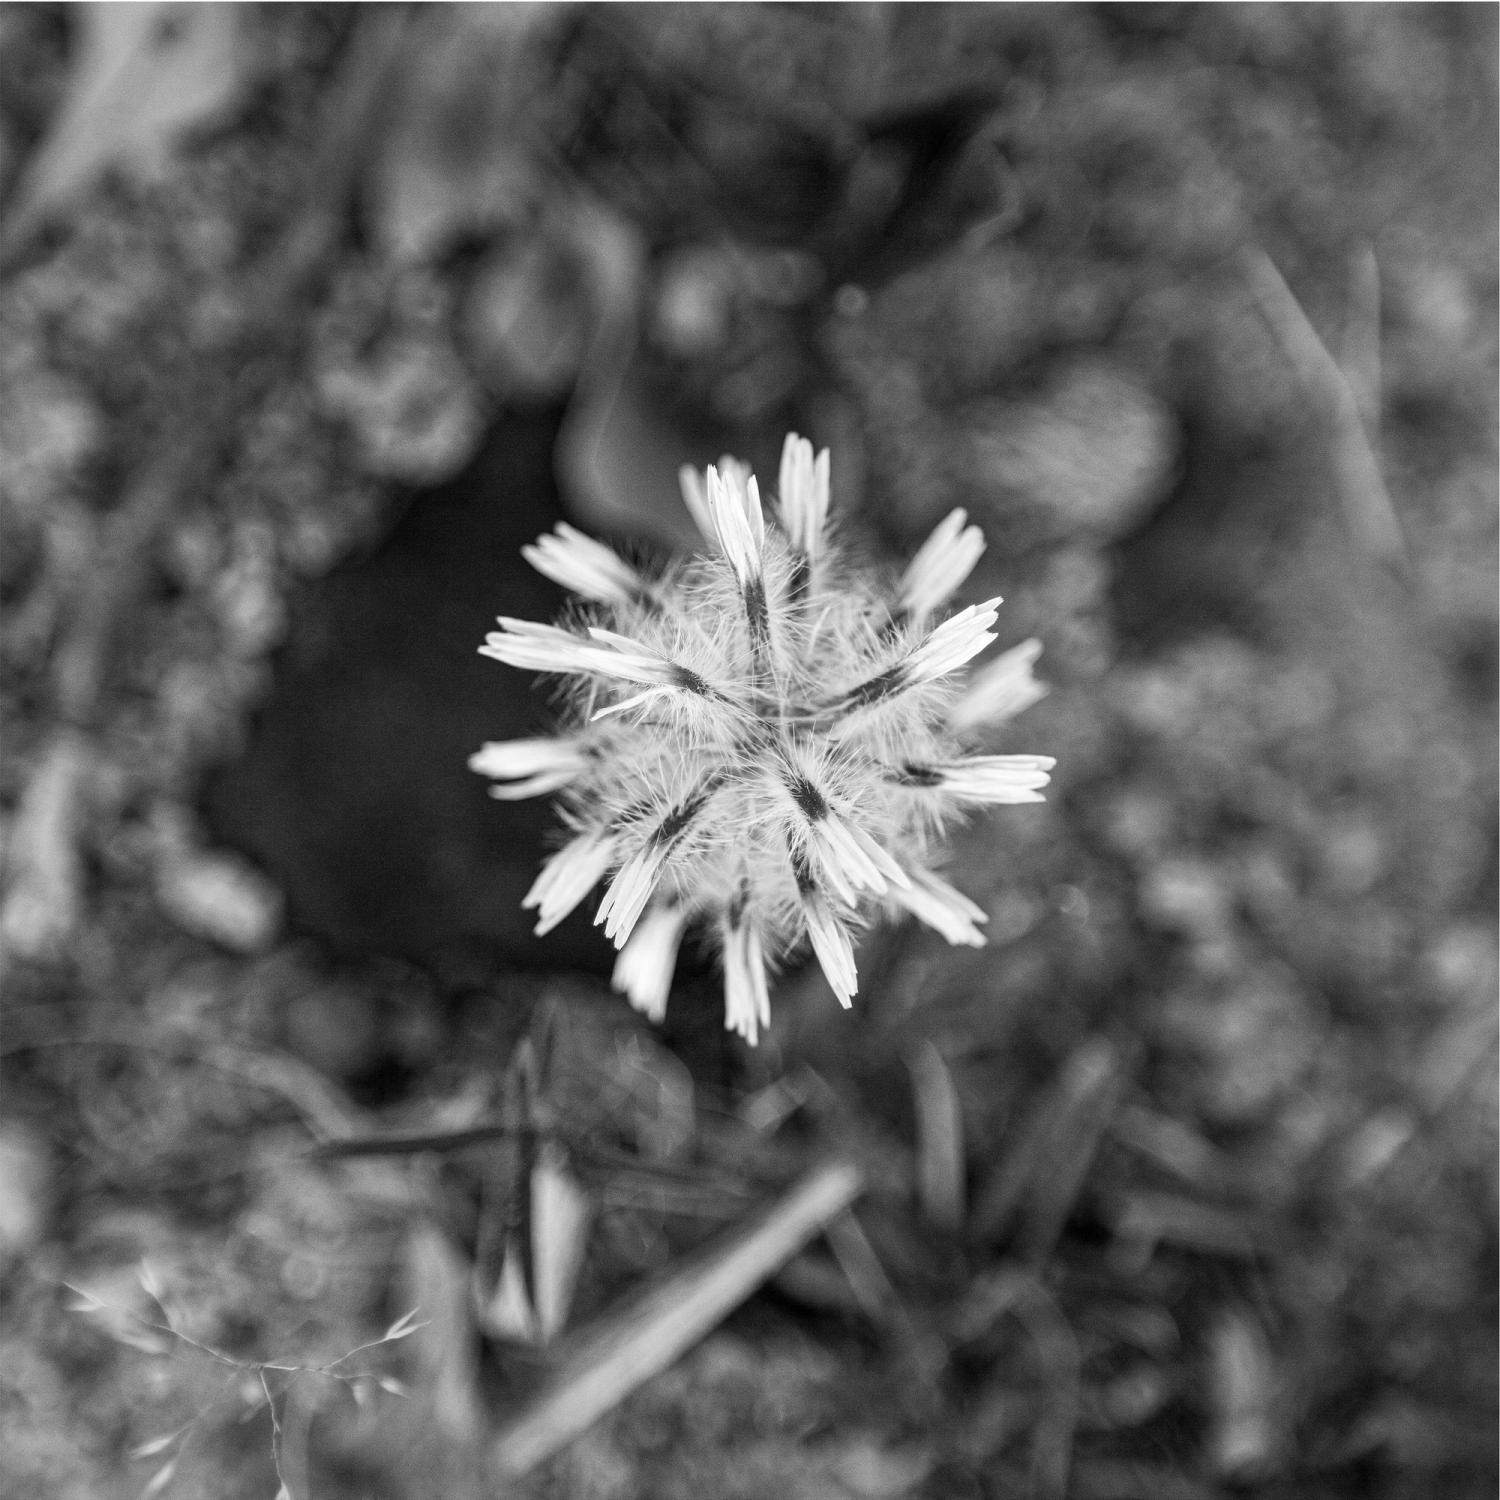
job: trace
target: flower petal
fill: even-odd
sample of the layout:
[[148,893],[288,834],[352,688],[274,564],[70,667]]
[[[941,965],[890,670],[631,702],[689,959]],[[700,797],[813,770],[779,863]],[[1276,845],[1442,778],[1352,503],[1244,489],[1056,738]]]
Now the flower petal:
[[626,861],[614,877],[594,919],[594,925],[604,924],[605,934],[619,949],[629,938],[646,903],[654,892],[662,865],[670,852],[670,845],[659,843],[653,839]]
[[664,1017],[680,942],[688,917],[680,906],[658,903],[647,910],[620,951],[612,976],[612,986],[627,996],[633,1006],[654,1022],[660,1022]]
[[587,536],[566,523],[559,522],[552,533],[541,536],[536,543],[521,548],[523,557],[542,574],[582,597],[617,606],[643,596],[647,587],[638,573],[609,547]]
[[915,619],[925,619],[948,600],[967,578],[985,549],[986,543],[979,527],[966,525],[967,515],[963,509],[955,509],[935,529],[908,566],[899,584],[900,611]]
[[817,855],[822,875],[830,887],[849,905],[856,904],[861,891],[884,894],[889,885],[905,885],[907,875],[883,848],[859,827],[831,813],[808,824],[809,843]]
[[953,706],[949,714],[950,727],[960,732],[971,731],[987,724],[998,724],[1016,716],[1046,695],[1048,688],[1034,679],[1033,667],[1042,650],[1041,641],[1032,638],[1008,650],[973,674],[961,698]]
[[614,836],[590,833],[577,836],[548,860],[522,902],[523,908],[537,908],[539,920],[534,932],[538,936],[544,935],[570,914],[604,875],[613,859],[617,841]]
[[501,617],[502,631],[489,633],[479,652],[512,666],[536,671],[566,673],[594,672],[601,670],[599,650],[583,637],[554,626]]
[[1040,789],[1048,784],[1055,761],[1052,757],[1022,754],[1001,756],[978,756],[937,764],[906,767],[897,779],[911,780],[926,789],[939,791],[959,800],[995,804],[1016,804],[1044,802]]
[[996,621],[1001,600],[998,596],[990,600],[967,607],[935,627],[901,665],[908,683],[931,681],[946,675],[975,656],[996,638],[992,628]]
[[857,975],[852,944],[847,929],[815,891],[803,896],[803,914],[814,953],[833,992],[843,1007],[848,1008],[857,992]]
[[742,475],[731,470],[723,475],[711,466],[706,475],[707,506],[713,523],[713,533],[743,589],[761,579],[764,539],[764,519],[756,481],[753,475]]
[[950,944],[977,947],[985,946],[987,940],[977,925],[989,920],[982,908],[940,878],[928,871],[913,870],[909,886],[889,891],[889,898],[945,937]]
[[796,548],[810,560],[815,559],[821,550],[829,502],[829,454],[826,448],[814,458],[811,442],[790,433],[784,443],[779,473],[778,502],[781,524]]
[[575,739],[568,738],[533,738],[486,744],[467,762],[469,770],[495,779],[498,784],[489,788],[490,795],[503,800],[517,800],[547,793],[572,782],[588,768],[588,762]]
[[715,539],[715,529],[711,513],[708,506],[704,475],[691,465],[683,465],[678,472],[679,481],[684,502],[694,522],[705,539],[711,541]]
[[751,1047],[757,1044],[760,1028],[769,1025],[769,1000],[768,983],[760,934],[756,924],[742,916],[737,922],[726,915],[722,925],[725,970],[726,1029],[739,1033]]

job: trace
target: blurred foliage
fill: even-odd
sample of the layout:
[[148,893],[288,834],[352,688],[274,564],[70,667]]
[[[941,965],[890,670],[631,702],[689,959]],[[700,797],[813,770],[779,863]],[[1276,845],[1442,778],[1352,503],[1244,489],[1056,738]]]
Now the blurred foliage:
[[[420,6],[316,294],[250,309],[247,290],[308,216],[304,168],[330,137],[329,102],[380,7],[0,7],[0,687],[6,960],[0,1222],[4,1480],[17,1494],[134,1495],[175,1455],[166,1494],[273,1494],[271,1400],[293,1495],[486,1493],[479,1434],[550,1366],[495,1309],[507,1256],[583,1324],[704,1242],[833,1144],[856,1155],[871,1183],[855,1219],[515,1494],[1153,1497],[1490,1495],[1495,1492],[1496,14],[1484,6]],[[990,535],[974,594],[1005,593],[1009,639],[1041,636],[1052,693],[1014,732],[1061,762],[1048,807],[961,841],[954,862],[991,915],[989,950],[954,953],[910,931],[871,938],[852,1017],[805,975],[782,983],[772,1042],[751,1058],[725,1047],[689,976],[658,1038],[587,978],[582,939],[538,950],[513,915],[545,820],[502,822],[462,755],[537,713],[471,658],[491,614],[530,614],[514,551],[559,513],[658,546],[682,534],[674,470],[728,449],[769,467],[789,426],[832,446],[837,503],[859,545],[893,554],[962,504]],[[83,723],[66,706],[67,646],[115,567],[131,483],[181,444],[205,382],[229,413],[211,471],[169,498]],[[536,1122],[561,1130],[591,1223],[580,1264],[533,1232]],[[417,1301],[436,1325],[368,1358],[412,1393],[367,1399],[294,1374],[246,1387],[254,1362],[317,1367],[372,1339]],[[238,1364],[133,1336],[154,1295],[182,1332]],[[448,1144],[341,1157],[328,1143],[394,1132]],[[222,351],[268,311],[285,334],[238,367]],[[67,1282],[121,1309],[112,1319],[68,1312]],[[1346,476],[1373,456],[1389,502]],[[1259,253],[1279,272],[1294,310],[1267,297]]]

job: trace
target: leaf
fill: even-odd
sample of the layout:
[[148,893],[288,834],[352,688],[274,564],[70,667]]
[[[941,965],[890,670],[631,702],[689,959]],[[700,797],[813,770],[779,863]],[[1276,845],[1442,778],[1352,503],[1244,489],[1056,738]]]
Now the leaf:
[[157,170],[185,132],[222,112],[242,92],[247,73],[238,6],[206,4],[90,4],[74,8],[80,35],[72,76],[51,128],[32,159],[17,195],[8,236],[14,240],[32,229],[39,220],[88,189],[112,165],[140,171]]
[[375,1376],[375,1382],[380,1389],[393,1396],[404,1398],[410,1394],[404,1383],[394,1377],[387,1375]]
[[130,1450],[129,1457],[134,1460],[153,1456],[163,1451],[175,1441],[180,1434],[176,1432],[172,1432],[147,1441]]

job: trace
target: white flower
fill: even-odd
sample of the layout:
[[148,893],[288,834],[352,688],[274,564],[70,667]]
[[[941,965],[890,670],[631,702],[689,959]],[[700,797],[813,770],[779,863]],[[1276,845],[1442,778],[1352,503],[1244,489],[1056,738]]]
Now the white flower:
[[522,556],[542,574],[582,597],[605,604],[620,605],[646,594],[646,585],[638,573],[610,548],[560,521],[552,534],[542,535],[536,543],[522,548]]
[[589,761],[574,738],[531,738],[504,742],[489,742],[468,760],[468,768],[500,783],[489,788],[490,796],[504,800],[516,800],[546,794],[568,784],[587,769]]
[[963,694],[949,711],[949,727],[961,732],[1003,722],[1019,714],[1046,695],[1047,688],[1035,680],[1032,669],[1042,650],[1041,641],[1032,638],[1008,650],[973,674]]
[[522,902],[524,909],[537,908],[539,920],[534,932],[538,937],[553,929],[573,910],[602,878],[614,859],[616,840],[610,835],[584,834],[575,838],[548,860]]
[[781,524],[795,548],[810,561],[815,560],[821,551],[829,501],[829,454],[826,448],[814,458],[812,444],[794,434],[788,434],[783,447],[779,473],[778,505]]
[[852,936],[885,905],[911,913],[955,943],[982,945],[983,910],[930,872],[944,828],[974,805],[1039,801],[1053,763],[1047,756],[981,755],[966,731],[1020,709],[1041,693],[1031,674],[1036,643],[1018,647],[975,675],[966,692],[930,691],[993,642],[999,599],[972,605],[939,622],[934,614],[966,579],[984,543],[959,510],[935,530],[895,589],[842,553],[828,527],[829,457],[793,435],[783,447],[778,504],[768,520],[754,475],[734,460],[682,476],[683,497],[705,538],[703,554],[677,562],[649,585],[614,552],[563,526],[527,550],[535,566],[582,597],[566,628],[503,618],[482,651],[520,669],[562,675],[565,709],[559,738],[489,743],[470,760],[503,800],[556,791],[575,837],[547,861],[525,900],[546,933],[605,881],[595,920],[620,950],[613,983],[652,1018],[663,1014],[680,941],[689,925],[716,939],[723,955],[726,1024],[752,1044],[769,1021],[769,963],[811,949],[839,1003],[849,1005],[859,989]]
[[769,997],[767,976],[761,937],[756,925],[742,916],[737,920],[726,914],[721,925],[725,962],[726,1028],[739,1034],[751,1045],[757,1044],[760,1027],[769,1025]]
[[627,996],[634,1007],[656,1023],[664,1017],[679,946],[687,920],[685,911],[677,905],[657,904],[646,911],[619,953],[612,976],[612,986]]
[[899,584],[900,609],[909,617],[923,621],[948,600],[967,578],[985,549],[985,541],[978,527],[966,526],[967,516],[963,509],[955,509],[938,525],[908,566]]
[[889,891],[889,898],[941,934],[950,944],[983,947],[987,941],[977,925],[988,921],[987,914],[974,902],[929,871],[913,871],[910,885]]

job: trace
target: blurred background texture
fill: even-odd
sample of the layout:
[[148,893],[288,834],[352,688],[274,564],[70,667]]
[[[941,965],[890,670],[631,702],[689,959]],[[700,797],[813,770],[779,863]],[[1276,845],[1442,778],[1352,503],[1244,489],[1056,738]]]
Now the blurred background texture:
[[[1497,7],[1490,5],[858,4],[0,5],[0,938],[4,939],[0,1183],[0,1479],[15,1496],[469,1497],[1156,1500],[1484,1500],[1496,1490]],[[611,952],[582,913],[540,941],[519,906],[554,824],[546,804],[496,804],[464,763],[480,743],[542,731],[547,697],[476,653],[496,615],[548,619],[563,601],[518,551],[561,518],[647,558],[692,544],[676,471],[738,454],[770,484],[787,430],[832,450],[833,501],[850,544],[893,568],[957,505],[990,540],[960,603],[1004,594],[999,649],[1038,636],[1048,694],[997,747],[1058,757],[1049,801],[959,835],[954,879],[989,912],[989,947],[959,950],[908,926],[868,937],[854,1011],[840,1011],[815,968],[784,974],[758,1051],[725,1037],[714,965],[688,955],[661,1029],[607,990]],[[643,1288],[688,1289],[723,1235],[794,1210],[796,1182],[837,1158],[854,1188],[674,1347]],[[582,1435],[553,1433],[539,1386],[567,1412],[624,1327],[657,1375],[625,1379]]]

